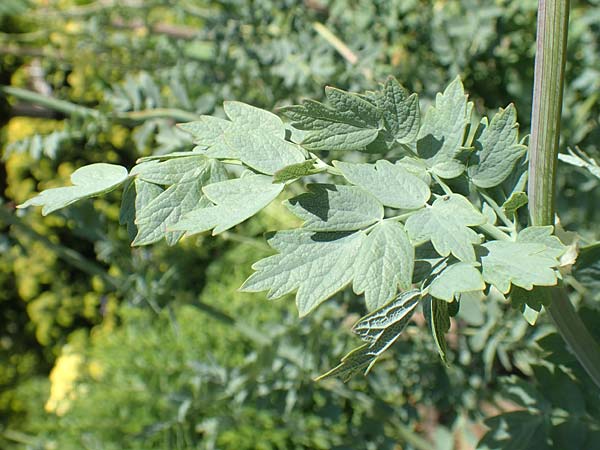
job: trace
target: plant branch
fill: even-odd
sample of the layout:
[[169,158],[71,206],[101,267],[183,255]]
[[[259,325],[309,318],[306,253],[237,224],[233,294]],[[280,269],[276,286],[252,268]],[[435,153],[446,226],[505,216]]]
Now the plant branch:
[[[528,190],[530,217],[532,225],[553,225],[555,213],[555,189],[564,78],[569,11],[569,0],[539,0],[537,34],[537,45],[532,114],[532,126],[529,152],[529,171]],[[552,288],[551,301],[547,310],[559,332],[593,381],[600,387],[600,347],[589,332],[573,307],[563,287]]]
[[[100,118],[102,114],[97,110],[83,106],[67,101],[54,98],[29,90],[11,86],[0,86],[0,93],[13,96],[28,103],[38,105],[71,116],[87,117],[96,119]],[[134,124],[153,119],[171,119],[178,122],[185,122],[199,120],[198,114],[175,108],[156,108],[154,109],[116,113],[110,116],[121,123],[128,124]]]

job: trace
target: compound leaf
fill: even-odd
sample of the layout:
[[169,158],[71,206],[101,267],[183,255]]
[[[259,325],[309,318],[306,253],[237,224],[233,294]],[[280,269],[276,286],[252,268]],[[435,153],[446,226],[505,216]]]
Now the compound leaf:
[[374,310],[385,304],[396,295],[398,289],[403,290],[409,289],[411,285],[414,266],[414,249],[401,223],[390,221],[383,221],[375,226],[368,236],[364,239],[360,248],[356,262],[356,271],[353,282],[353,288],[356,294],[365,294],[366,305],[369,310]]
[[304,151],[297,145],[285,140],[285,128],[283,122],[275,115],[267,111],[239,102],[224,102],[224,109],[231,121],[209,116],[201,116],[199,121],[181,124],[181,128],[193,135],[195,143],[208,147],[202,152],[209,157],[225,159],[236,159],[259,172],[270,175],[287,166],[302,162],[306,159]]
[[483,274],[485,281],[493,285],[504,294],[509,292],[511,284],[530,291],[534,285],[541,286],[554,286],[557,282],[557,275],[554,269],[560,265],[559,258],[564,251],[564,247],[556,237],[551,235],[552,227],[532,227],[522,230],[519,234],[516,241],[492,241],[482,245],[490,252],[482,258]]
[[120,212],[119,221],[120,225],[126,225],[130,241],[134,240],[138,232],[136,224],[136,217],[150,202],[165,190],[160,186],[135,178],[126,188],[123,194]]
[[457,177],[463,173],[465,165],[459,158],[462,151],[462,146],[466,127],[470,120],[472,108],[472,103],[468,103],[461,80],[457,77],[446,89],[443,94],[437,93],[435,105],[430,107],[426,113],[417,137],[417,152],[425,161],[435,174],[448,179]]
[[411,238],[417,245],[427,241],[431,241],[436,251],[442,256],[447,256],[452,253],[455,257],[464,262],[475,262],[475,254],[473,245],[481,243],[481,237],[469,227],[486,223],[486,218],[472,206],[466,198],[458,194],[451,194],[436,199],[432,206],[416,212],[406,220],[406,230]]
[[156,184],[169,186],[180,182],[188,178],[194,178],[204,171],[207,163],[207,159],[204,155],[198,154],[197,155],[167,159],[163,161],[155,160],[149,160],[137,165],[132,169],[131,174],[144,181]]
[[281,253],[261,260],[252,266],[257,271],[248,278],[240,290],[253,293],[269,289],[268,298],[278,298],[297,289],[296,302],[300,316],[305,316],[321,303],[342,289],[350,283],[354,274],[354,267],[359,248],[365,236],[364,232],[350,233],[317,233],[303,229],[276,232],[268,240],[269,244]]
[[458,262],[447,267],[434,279],[429,288],[429,294],[433,297],[450,302],[461,293],[476,291],[482,291],[486,288],[481,272],[475,267],[469,263]]
[[412,290],[400,294],[393,300],[359,320],[353,327],[353,331],[361,337],[366,343],[347,354],[338,366],[317,378],[319,380],[336,376],[347,380],[359,371],[366,369],[365,373],[369,372],[379,357],[396,342],[408,324],[420,300],[420,291]]
[[549,257],[559,258],[565,252],[567,248],[560,240],[557,236],[553,235],[554,227],[550,225],[546,226],[530,226],[520,231],[517,237],[517,242],[524,242],[541,243],[547,246],[543,254]]
[[443,362],[448,366],[447,353],[447,346],[445,338],[445,333],[449,330],[451,325],[449,311],[449,304],[448,302],[427,296],[423,303],[423,312],[433,337],[440,356]]
[[476,152],[471,157],[468,173],[473,183],[477,186],[484,188],[490,188],[498,185],[508,177],[512,171],[516,162],[526,153],[527,147],[519,142],[517,117],[514,105],[510,104],[506,109],[501,109],[494,116],[488,126],[487,119],[482,119],[474,144]]
[[393,164],[386,160],[380,160],[373,164],[360,164],[335,161],[334,164],[349,182],[366,190],[375,196],[380,202],[389,207],[403,209],[416,209],[424,206],[430,196],[430,190],[427,184],[420,178],[410,173],[401,165]]
[[418,97],[416,94],[409,95],[408,91],[393,77],[388,77],[383,87],[382,93],[377,98],[377,103],[383,114],[387,130],[397,142],[408,144],[415,141],[420,127],[420,113]]
[[146,245],[159,241],[164,235],[169,245],[174,245],[183,235],[182,231],[171,230],[171,226],[177,223],[186,212],[202,207],[207,207],[211,203],[205,198],[202,192],[202,186],[221,181],[226,178],[226,173],[221,163],[215,160],[205,159],[191,170],[192,175],[182,177],[180,182],[173,184],[154,198],[140,209],[137,209],[138,202],[136,197],[136,217],[135,221],[138,231],[132,245]]
[[350,150],[362,150],[377,138],[381,125],[382,112],[374,105],[360,96],[334,88],[328,87],[326,91],[326,95],[332,107],[327,106],[314,100],[306,100],[300,105],[295,105],[281,108],[282,113],[291,119],[293,128],[307,131],[301,144],[304,148],[311,151]]
[[21,208],[25,208],[29,206],[42,206],[42,215],[47,215],[57,210],[65,207],[82,199],[95,196],[109,192],[117,187],[125,181],[128,177],[128,172],[126,168],[118,165],[103,163],[96,163],[91,165],[83,166],[72,173],[71,178],[72,186],[53,188],[45,190],[36,196],[28,200],[17,207]]
[[279,195],[284,188],[284,184],[272,184],[272,177],[256,174],[208,185],[203,188],[203,192],[214,205],[209,205],[193,210],[185,215],[182,220],[171,226],[170,230],[185,232],[188,236],[213,229],[213,236],[221,233],[250,218],[269,204]]
[[352,231],[369,226],[382,219],[384,215],[384,209],[380,202],[366,191],[357,187],[340,185],[324,184],[313,184],[307,186],[310,191],[293,198],[286,202],[288,209],[295,215],[304,221],[303,227],[313,231]]

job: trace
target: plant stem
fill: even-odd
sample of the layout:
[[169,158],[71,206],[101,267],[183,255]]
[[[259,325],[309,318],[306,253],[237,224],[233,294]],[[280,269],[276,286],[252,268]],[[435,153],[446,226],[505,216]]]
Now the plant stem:
[[13,96],[24,101],[35,104],[69,115],[76,115],[86,117],[98,118],[101,114],[96,110],[79,105],[63,100],[57,99],[40,94],[36,92],[11,86],[0,86],[0,93]]
[[[569,12],[569,0],[539,0],[538,7],[537,45],[532,114],[532,126],[530,143],[528,193],[531,225],[553,225],[555,212],[555,189],[564,78]],[[551,301],[547,311],[563,338],[593,381],[600,387],[600,347],[588,331],[572,305],[563,286],[552,289]]]
[[[102,115],[99,111],[67,101],[43,95],[37,92],[11,86],[0,86],[0,93],[13,96],[28,103],[35,104],[67,115],[93,118],[98,119]],[[171,119],[178,122],[186,122],[199,120],[200,116],[194,113],[174,108],[156,108],[145,110],[124,112],[112,114],[110,117],[120,123],[134,125],[148,120],[157,119]]]

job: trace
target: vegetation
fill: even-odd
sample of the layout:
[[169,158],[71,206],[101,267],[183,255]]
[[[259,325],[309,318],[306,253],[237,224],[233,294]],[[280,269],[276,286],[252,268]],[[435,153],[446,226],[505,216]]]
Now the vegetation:
[[[600,20],[597,1],[575,2],[571,10],[560,154],[556,206],[563,227],[552,228],[550,219],[536,219],[537,198],[527,197],[527,138],[518,137],[517,110],[522,129],[529,129],[537,3],[530,1],[289,2],[288,8],[267,0],[259,2],[108,2],[9,2],[0,12],[4,108],[9,118],[3,130],[3,194],[1,214],[2,351],[0,443],[7,448],[376,448],[450,449],[483,448],[593,449],[600,441],[599,390],[575,357],[595,354],[594,346],[569,352],[542,308],[561,279],[562,291],[580,310],[571,319],[598,334],[598,211],[587,207],[598,202],[598,39]],[[266,304],[263,295],[238,292],[242,289],[287,298]],[[47,217],[14,207],[41,204]],[[356,343],[352,330],[364,343],[328,371]],[[533,120],[531,149],[543,129]],[[346,379],[363,368],[371,373],[342,382],[331,375]],[[290,296],[297,288],[296,305],[303,319],[299,321]]]

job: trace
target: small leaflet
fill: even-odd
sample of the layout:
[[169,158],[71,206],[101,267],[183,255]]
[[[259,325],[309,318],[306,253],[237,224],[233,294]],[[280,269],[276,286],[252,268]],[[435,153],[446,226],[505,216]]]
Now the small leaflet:
[[302,229],[276,232],[268,240],[269,245],[280,252],[279,254],[262,259],[252,266],[255,271],[242,286],[241,290],[247,292],[257,292],[268,290],[268,299],[274,299],[297,290],[296,302],[300,316],[305,316],[323,302],[348,285],[354,276],[354,269],[357,255],[365,234],[361,231],[353,233],[343,232],[332,232],[320,233]]
[[373,164],[359,164],[334,161],[334,166],[339,169],[349,182],[366,190],[376,197],[380,202],[389,207],[401,209],[417,209],[423,207],[431,195],[429,187],[423,180],[409,172],[401,164],[393,164],[386,160],[380,160]]
[[327,151],[340,150],[344,151],[363,150],[377,138],[382,125],[382,111],[376,106],[361,96],[334,88],[328,87],[325,91],[331,107],[313,100],[306,100],[300,105],[287,106],[279,110],[290,119],[294,128],[307,131],[301,143],[302,147],[310,151]]
[[444,93],[438,93],[435,104],[427,110],[417,137],[417,153],[427,164],[436,175],[447,179],[456,178],[464,172],[465,166],[464,162],[460,159],[466,127],[470,120],[473,104],[468,101],[461,81],[458,77],[445,89]]
[[[192,158],[197,160],[196,164],[179,166],[179,168],[188,167],[188,172],[168,172],[165,180],[169,177],[180,180],[163,191],[158,185],[144,181],[143,177],[136,179],[136,188],[137,194],[136,201],[135,224],[137,228],[137,234],[131,245],[149,245],[165,237],[169,245],[175,245],[184,233],[178,230],[171,230],[172,225],[178,223],[184,214],[195,209],[209,206],[210,202],[205,197],[202,191],[203,186],[222,181],[228,177],[223,165],[218,160]],[[155,192],[158,187],[161,191],[147,202],[147,192]],[[157,179],[161,179],[160,175],[156,174]],[[167,160],[164,164],[174,160]]]
[[366,305],[369,310],[375,310],[394,298],[399,290],[403,291],[410,288],[413,276],[415,251],[403,227],[400,223],[392,221],[383,221],[376,225],[363,242],[360,248],[356,262],[356,272],[353,282],[354,292],[359,295],[364,293]]
[[411,290],[400,294],[396,298],[377,310],[362,318],[354,325],[353,330],[366,343],[350,352],[343,357],[340,364],[316,379],[321,380],[333,377],[340,377],[347,382],[351,377],[360,371],[365,370],[365,375],[371,370],[378,358],[396,342],[408,324],[421,299],[420,290]]
[[557,275],[555,270],[560,264],[559,258],[566,249],[556,236],[551,235],[553,227],[547,226],[545,227],[530,227],[521,231],[517,237],[517,241],[491,241],[482,245],[490,252],[482,258],[483,274],[485,281],[493,285],[500,291],[505,294],[509,292],[511,284],[530,291],[535,286],[552,286],[557,284]]
[[527,147],[519,142],[517,117],[514,105],[510,104],[506,109],[501,109],[494,116],[488,126],[487,118],[482,119],[474,141],[475,150],[470,159],[468,173],[471,180],[476,186],[483,188],[489,188],[499,185],[511,174],[517,161],[525,155]]
[[321,168],[315,168],[315,159],[311,159],[303,162],[284,167],[276,172],[273,177],[273,183],[283,183],[297,179],[302,177],[319,173],[325,170]]
[[272,177],[256,174],[206,185],[203,189],[204,194],[214,205],[209,203],[198,208],[192,209],[179,221],[168,228],[173,231],[185,232],[187,236],[207,231],[213,229],[212,235],[217,235],[235,226],[251,217],[267,206],[282,192],[284,184],[272,184]]
[[503,203],[502,208],[503,210],[509,217],[514,215],[518,209],[524,206],[528,203],[528,197],[526,193],[518,191],[512,193],[508,199]]
[[432,206],[416,212],[407,219],[405,227],[412,241],[417,245],[431,240],[436,251],[442,256],[448,256],[452,254],[462,262],[474,262],[476,258],[473,246],[481,243],[482,237],[468,227],[484,224],[487,220],[480,212],[476,210],[466,198],[458,194],[451,194],[436,199]]
[[302,194],[287,201],[286,205],[291,212],[304,221],[303,228],[315,231],[352,231],[367,227],[382,219],[384,215],[383,205],[367,192],[360,188],[352,186],[325,184],[312,184],[307,186],[310,192]]
[[271,175],[285,167],[306,161],[306,155],[301,147],[285,140],[285,128],[283,122],[275,115],[267,111],[239,102],[230,101],[224,103],[224,110],[231,121],[210,116],[203,116],[197,121],[178,125],[192,135],[196,144],[207,147],[202,152],[209,157],[221,159],[231,159],[238,160],[257,171],[266,174]]
[[440,356],[445,365],[448,366],[449,364],[447,357],[447,345],[445,337],[445,333],[449,331],[451,325],[449,311],[449,304],[448,302],[427,296],[423,301],[423,313],[428,324]]
[[45,216],[57,210],[72,204],[82,199],[91,197],[110,192],[124,182],[128,177],[128,172],[126,168],[118,165],[103,163],[97,163],[84,166],[73,172],[70,178],[73,186],[62,187],[47,189],[17,207],[24,208],[31,206],[42,206],[42,215]]
[[459,262],[446,267],[440,274],[436,276],[429,287],[429,294],[435,298],[451,302],[462,293],[477,291],[482,291],[486,288],[481,272],[471,264]]
[[376,98],[377,103],[383,114],[387,130],[397,142],[404,144],[409,144],[415,142],[420,126],[420,114],[419,103],[417,94],[410,94],[395,78],[390,76],[386,81],[382,90]]

